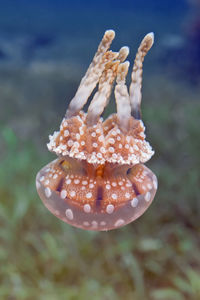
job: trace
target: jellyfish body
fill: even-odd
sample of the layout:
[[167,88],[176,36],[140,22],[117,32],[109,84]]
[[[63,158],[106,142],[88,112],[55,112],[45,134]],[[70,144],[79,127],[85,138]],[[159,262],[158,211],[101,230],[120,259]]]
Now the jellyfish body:
[[[67,223],[83,229],[100,231],[114,229],[125,225],[133,221],[143,214],[154,198],[157,188],[157,178],[144,164],[154,153],[150,145],[145,139],[145,128],[141,119],[140,107],[141,99],[142,65],[144,57],[153,44],[153,34],[151,33],[145,36],[138,50],[133,68],[132,79],[129,93],[125,83],[125,79],[128,71],[129,62],[125,60],[128,54],[128,47],[122,47],[119,52],[107,51],[114,37],[114,32],[110,29],[104,35],[93,60],[81,82],[76,94],[71,102],[64,118],[61,123],[60,130],[52,135],[48,144],[48,149],[57,154],[58,158],[46,166],[37,174],[36,183],[38,194],[47,208],[56,216]],[[117,107],[117,113],[110,116],[105,121],[100,117],[109,99],[115,78],[116,78],[115,95]],[[81,110],[98,82],[98,89],[92,100],[86,114]]]

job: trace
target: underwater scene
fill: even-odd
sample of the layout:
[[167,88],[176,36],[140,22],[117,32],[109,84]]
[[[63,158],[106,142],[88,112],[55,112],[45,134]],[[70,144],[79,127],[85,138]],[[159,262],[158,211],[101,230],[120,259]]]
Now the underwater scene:
[[200,300],[200,292],[200,84],[200,0],[170,0],[166,1],[146,0],[105,1],[27,0],[0,0],[0,300],[169,300]]

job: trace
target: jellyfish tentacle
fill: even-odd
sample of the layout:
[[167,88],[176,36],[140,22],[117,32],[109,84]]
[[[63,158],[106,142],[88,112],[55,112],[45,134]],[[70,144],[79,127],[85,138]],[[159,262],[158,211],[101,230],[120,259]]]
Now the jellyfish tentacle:
[[112,89],[112,86],[117,73],[117,69],[120,62],[121,61],[117,60],[113,62],[110,62],[106,65],[101,77],[99,81],[99,85],[98,90],[94,96],[94,97],[89,106],[86,121],[88,126],[91,126],[97,123],[98,120],[108,102]]
[[129,54],[129,47],[125,46],[124,46],[122,47],[121,48],[119,52],[119,54],[117,58],[119,61],[120,59],[120,62],[126,61],[125,60]]
[[99,80],[99,85],[97,93],[94,95],[93,100],[92,100],[88,109],[87,119],[87,123],[90,127],[91,126],[97,122],[99,117],[103,112],[108,103],[109,99],[112,89],[113,83],[117,74],[117,71],[119,63],[121,63],[125,60],[129,53],[129,49],[126,45],[119,50],[119,52],[117,58],[117,60],[108,62],[105,66],[104,70]]
[[78,89],[74,97],[71,101],[69,105],[68,109],[66,113],[66,117],[69,118],[77,114],[81,109],[87,101],[92,92],[97,84],[106,64],[107,63],[115,59],[118,55],[119,54],[111,51],[107,51],[109,48],[115,36],[115,32],[112,30],[107,30],[104,35],[102,40],[99,45],[98,49],[94,57],[92,62],[89,67],[85,75],[82,79]]
[[[118,61],[119,59],[120,63],[123,63],[126,59],[129,54],[129,47],[125,46],[124,46],[120,48],[117,59]],[[106,101],[105,107],[107,106],[109,101],[109,96]],[[114,79],[115,79],[117,74],[116,72],[115,77]],[[112,91],[112,87],[111,85],[111,89]],[[114,80],[112,81],[114,82]]]
[[119,124],[119,125],[122,129],[123,130],[127,131],[129,122],[129,118],[131,117],[131,109],[128,91],[127,87],[125,82],[129,67],[130,64],[129,61],[120,64],[118,68],[116,81],[117,83],[115,87],[115,92],[114,90],[116,100],[117,108],[117,116]]
[[132,81],[130,85],[129,91],[130,95],[131,111],[132,116],[137,119],[141,119],[141,113],[140,109],[141,103],[142,93],[141,95],[142,80],[143,64],[144,58],[145,56],[152,46],[154,41],[154,36],[153,32],[151,32],[146,35],[143,39],[138,49],[135,59],[133,69],[131,76]]

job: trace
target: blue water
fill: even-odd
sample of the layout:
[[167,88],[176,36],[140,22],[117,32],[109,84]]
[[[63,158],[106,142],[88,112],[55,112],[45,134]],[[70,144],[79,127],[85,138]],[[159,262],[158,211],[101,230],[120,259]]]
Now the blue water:
[[196,26],[199,16],[197,6],[193,5],[191,0],[170,0],[166,1],[156,0],[149,1],[145,0],[124,1],[114,0],[103,1],[81,0],[68,1],[60,0],[37,0],[33,1],[21,0],[0,0],[0,66],[11,66],[11,71],[18,66],[24,70],[32,63],[47,63],[51,62],[55,64],[62,63],[79,71],[83,74],[91,60],[102,36],[106,29],[115,29],[116,37],[112,45],[112,50],[117,50],[123,45],[130,45],[130,61],[133,62],[136,49],[144,35],[151,31],[155,32],[155,44],[148,59],[145,63],[145,72],[152,71],[154,75],[156,71],[167,73],[170,69],[171,75],[176,74],[182,78],[189,74],[191,81],[196,81],[200,73],[200,39],[193,27],[193,22]]
[[123,1],[116,1],[112,0],[106,1],[93,1],[89,0],[85,1],[77,0],[74,1],[54,0],[32,1],[22,0],[0,0],[0,32],[16,33],[19,32],[29,33],[44,32],[51,32],[58,35],[62,33],[75,34],[83,34],[87,32],[97,33],[101,32],[104,28],[115,27],[115,29],[123,30],[125,27],[127,32],[134,29],[137,33],[142,27],[142,30],[154,30],[159,32],[164,21],[166,25],[164,30],[168,31],[172,23],[174,24],[182,18],[182,22],[184,22],[184,14],[186,14],[189,6],[185,0],[171,0],[165,1],[155,0],[149,1],[145,0]]
[[[73,1],[55,0],[32,1],[22,0],[0,0],[0,60],[11,57],[16,57],[16,53],[11,53],[10,49],[15,49],[24,53],[17,55],[26,61],[31,59],[35,54],[35,48],[38,52],[42,49],[45,49],[44,59],[47,57],[57,56],[58,59],[67,56],[82,62],[88,64],[87,57],[92,57],[97,45],[105,30],[111,28],[115,30],[117,35],[113,45],[114,48],[118,48],[123,44],[129,45],[134,52],[138,44],[142,37],[147,33],[151,31],[155,32],[156,41],[158,49],[170,39],[170,43],[177,43],[180,37],[184,37],[185,33],[184,31],[187,26],[187,19],[189,15],[188,4],[186,0],[171,0],[165,1],[155,0],[149,1],[145,0],[123,1],[116,0],[102,1],[95,1],[89,0],[85,1],[77,0]],[[68,48],[62,51],[61,39],[67,43]],[[50,47],[57,46],[57,50],[52,53]],[[4,44],[11,41],[9,48]],[[4,39],[2,43],[1,38]]]

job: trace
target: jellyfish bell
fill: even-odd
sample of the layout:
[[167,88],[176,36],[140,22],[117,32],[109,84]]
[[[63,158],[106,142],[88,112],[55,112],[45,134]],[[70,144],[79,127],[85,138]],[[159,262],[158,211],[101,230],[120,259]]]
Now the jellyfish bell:
[[[133,68],[129,93],[125,81],[129,66],[129,62],[125,61],[129,51],[127,47],[122,47],[119,52],[113,52],[108,49],[114,37],[114,31],[108,29],[105,33],[91,64],[82,80],[78,89],[70,104],[59,130],[52,135],[47,148],[59,157],[39,171],[36,178],[36,185],[38,193],[44,204],[53,214],[65,222],[77,227],[88,230],[104,231],[114,229],[125,225],[133,221],[143,214],[153,200],[157,189],[157,180],[153,172],[144,165],[154,153],[150,145],[145,139],[145,128],[141,118],[140,106],[141,102],[142,67],[144,57],[153,44],[153,33],[146,35],[138,49]],[[118,113],[110,115],[105,121],[100,117],[108,103],[115,78],[116,82],[114,91]],[[88,108],[88,113],[83,112],[82,108],[98,83],[98,88]]]
[[[107,164],[101,168],[93,166],[93,172],[97,174],[92,175],[90,171],[90,165],[81,163],[78,170],[73,158],[70,162],[59,158],[45,167],[44,167],[37,176],[37,187],[39,195],[45,205],[55,216],[72,225],[83,229],[94,230],[110,230],[127,224],[138,218],[148,207],[151,203],[155,195],[157,187],[157,181],[155,175],[146,167],[142,164],[138,164],[131,168],[127,166],[120,167]],[[65,164],[69,164],[66,169]]]

